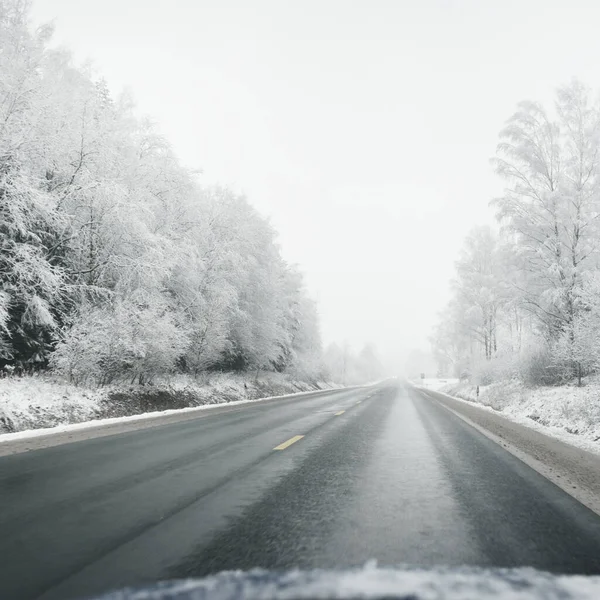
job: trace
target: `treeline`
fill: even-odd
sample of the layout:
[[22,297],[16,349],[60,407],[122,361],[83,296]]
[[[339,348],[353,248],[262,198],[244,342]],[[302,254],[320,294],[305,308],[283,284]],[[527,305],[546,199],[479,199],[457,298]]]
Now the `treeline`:
[[368,343],[357,353],[346,343],[340,345],[332,342],[324,351],[324,364],[327,372],[334,381],[347,385],[375,382],[384,376],[385,370],[380,357],[374,345]]
[[522,102],[502,131],[494,164],[497,172],[507,183],[503,195],[492,201],[499,224],[498,230],[488,227],[477,227],[468,237],[456,266],[452,299],[441,316],[432,340],[441,373],[474,378],[481,383],[518,376],[530,384],[555,384],[595,372],[600,368],[600,104],[597,96],[578,81],[558,89],[552,110],[533,102]]
[[319,376],[323,364],[316,306],[306,295],[301,275],[281,258],[272,227],[244,199],[225,189],[200,186],[195,175],[181,166],[169,145],[149,121],[137,118],[129,97],[112,98],[103,80],[95,78],[90,69],[75,67],[68,52],[48,48],[53,29],[44,26],[32,33],[28,25],[27,2],[0,0],[0,365],[21,370],[50,368],[76,382],[108,383],[118,381],[144,382],[175,371],[194,374],[207,370],[275,370],[309,378]]

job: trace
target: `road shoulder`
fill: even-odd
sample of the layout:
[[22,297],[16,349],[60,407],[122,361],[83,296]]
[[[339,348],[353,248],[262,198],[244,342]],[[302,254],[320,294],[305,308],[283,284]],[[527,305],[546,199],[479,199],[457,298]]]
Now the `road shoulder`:
[[465,421],[541,474],[589,508],[600,515],[600,456],[577,447],[565,443],[535,430],[514,422],[498,414],[481,408],[465,401],[441,393],[414,387],[415,391],[425,397],[436,402]]
[[265,398],[238,401],[162,411],[122,417],[102,419],[44,429],[37,429],[0,435],[0,456],[16,454],[86,440],[114,435],[211,416],[225,412],[235,412],[257,404],[265,404],[333,393],[333,394],[351,390],[361,386],[305,392]]

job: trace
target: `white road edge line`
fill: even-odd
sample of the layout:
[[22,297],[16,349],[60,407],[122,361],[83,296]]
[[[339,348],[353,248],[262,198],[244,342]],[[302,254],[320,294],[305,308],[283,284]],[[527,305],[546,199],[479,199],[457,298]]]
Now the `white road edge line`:
[[517,448],[506,440],[492,433],[488,430],[477,424],[467,417],[447,406],[426,395],[427,399],[435,402],[444,409],[453,414],[494,442],[560,488],[579,502],[600,516],[600,500],[585,490],[577,486],[564,475],[558,475],[554,473],[553,469],[522,451]]
[[[35,438],[44,438],[58,435],[105,428],[115,425],[123,425],[141,423],[148,423],[149,427],[154,420],[159,423],[164,417],[175,416],[183,416],[198,413],[198,416],[209,416],[211,411],[228,407],[239,406],[239,410],[243,410],[246,406],[259,404],[265,401],[276,400],[284,400],[290,398],[338,392],[352,391],[352,388],[335,388],[320,390],[313,390],[277,396],[272,396],[253,399],[245,399],[228,402],[220,402],[176,409],[170,409],[117,417],[98,419],[77,423],[63,424],[52,427],[33,429],[0,434],[0,444],[29,440]],[[187,420],[183,417],[180,421]]]

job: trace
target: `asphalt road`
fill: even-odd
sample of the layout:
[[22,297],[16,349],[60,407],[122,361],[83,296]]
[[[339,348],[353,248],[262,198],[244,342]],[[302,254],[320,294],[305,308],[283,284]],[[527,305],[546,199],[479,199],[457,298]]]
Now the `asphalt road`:
[[398,384],[386,385],[233,407],[229,410],[207,411],[196,419],[0,458],[0,599],[64,599],[84,597],[117,587],[160,579],[200,576],[225,569],[345,567],[376,559],[380,564],[514,566],[529,566],[560,573],[600,574],[600,517],[423,393]]

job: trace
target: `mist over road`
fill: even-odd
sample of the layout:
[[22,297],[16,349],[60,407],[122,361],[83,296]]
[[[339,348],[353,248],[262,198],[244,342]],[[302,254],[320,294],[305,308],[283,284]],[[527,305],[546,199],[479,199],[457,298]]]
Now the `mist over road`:
[[373,558],[383,565],[434,565],[529,566],[561,573],[600,573],[600,517],[421,391],[392,381],[372,387],[333,391],[206,412],[194,419],[0,458],[0,598],[76,598],[118,587],[161,579],[200,576],[226,569],[342,567],[361,564]]

